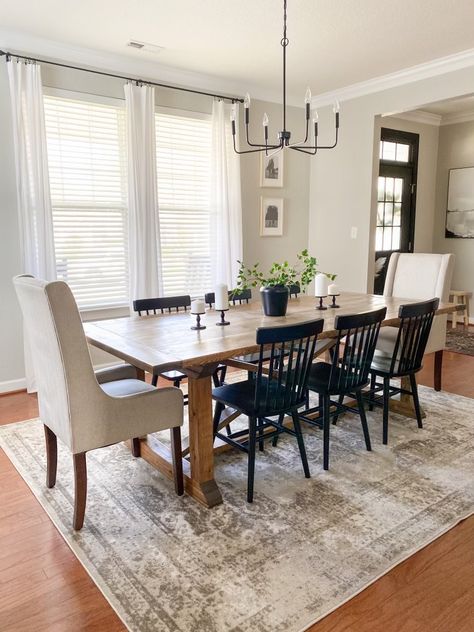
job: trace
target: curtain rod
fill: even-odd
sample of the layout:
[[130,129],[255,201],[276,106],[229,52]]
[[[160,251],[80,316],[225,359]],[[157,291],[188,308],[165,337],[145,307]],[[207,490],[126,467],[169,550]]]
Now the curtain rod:
[[136,82],[151,85],[158,87],[197,94],[234,102],[238,102],[243,103],[244,99],[237,97],[231,97],[207,92],[150,81],[115,74],[62,63],[50,61],[32,57],[21,55],[7,51],[0,50],[0,56],[6,56],[6,61],[9,61],[11,57],[65,68],[77,70],[84,72],[121,79],[128,81]]

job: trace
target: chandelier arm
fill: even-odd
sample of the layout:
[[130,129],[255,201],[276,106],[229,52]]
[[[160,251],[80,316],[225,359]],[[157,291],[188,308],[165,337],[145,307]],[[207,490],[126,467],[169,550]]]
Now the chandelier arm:
[[327,145],[323,146],[321,145],[317,146],[319,150],[320,149],[332,149],[336,147],[338,143],[338,132],[339,128],[337,126],[336,131],[335,142],[331,145]]
[[294,145],[289,147],[290,149],[304,153],[310,155],[316,155],[319,148],[317,147],[311,147],[309,146],[305,148],[298,146]]
[[235,136],[233,136],[233,146],[235,153],[240,154],[254,153],[259,152],[266,151],[266,147],[268,149],[273,149],[282,147],[279,145],[269,145],[265,146],[265,145],[260,148],[248,150],[237,150],[236,145]]
[[306,127],[305,136],[304,140],[290,144],[287,146],[291,148],[295,146],[300,146],[306,143],[308,139],[309,129],[309,121],[307,118],[306,123]]
[[248,124],[245,125],[246,133],[246,141],[249,146],[254,147],[258,147],[263,149],[276,147],[279,145],[270,145],[266,144],[252,143],[249,139],[248,128]]

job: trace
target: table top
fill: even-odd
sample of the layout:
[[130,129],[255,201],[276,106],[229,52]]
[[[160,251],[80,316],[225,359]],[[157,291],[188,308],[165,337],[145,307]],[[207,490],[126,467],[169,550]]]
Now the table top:
[[[337,315],[360,313],[387,306],[387,315],[382,325],[396,325],[400,305],[416,302],[416,300],[346,292],[336,298],[340,309],[315,310],[316,299],[308,295],[289,300],[287,314],[283,317],[264,317],[260,300],[256,297],[251,303],[232,306],[226,314],[226,320],[231,321],[229,326],[216,326],[220,313],[208,308],[200,321],[207,329],[196,331],[189,328],[195,324],[195,317],[188,312],[170,313],[140,317],[136,316],[85,323],[84,328],[88,342],[148,372],[160,372],[172,369],[185,369],[219,362],[235,356],[254,352],[259,349],[255,342],[257,327],[268,326],[290,325],[321,318],[325,320],[323,333],[318,338],[335,337],[334,320]],[[457,306],[450,303],[440,303],[437,315],[457,310]]]

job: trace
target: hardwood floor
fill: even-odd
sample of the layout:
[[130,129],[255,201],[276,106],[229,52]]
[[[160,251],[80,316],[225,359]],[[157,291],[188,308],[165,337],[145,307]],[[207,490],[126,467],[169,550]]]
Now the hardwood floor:
[[[0,449],[0,628],[4,632],[119,632],[125,628],[75,557],[7,457]],[[445,632],[471,632],[474,628],[474,517],[471,517],[391,571],[357,596],[310,628],[311,632]],[[442,390],[474,398],[474,357],[445,352]],[[36,397],[22,393],[0,396],[0,425],[38,416]],[[428,357],[418,382],[432,386],[433,359]]]

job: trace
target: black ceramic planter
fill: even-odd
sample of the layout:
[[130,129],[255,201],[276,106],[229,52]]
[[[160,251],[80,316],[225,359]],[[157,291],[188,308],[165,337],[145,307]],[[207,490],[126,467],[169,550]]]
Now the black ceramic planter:
[[260,291],[265,316],[283,316],[286,314],[289,295],[289,289],[287,286],[279,285],[274,286],[262,287]]

